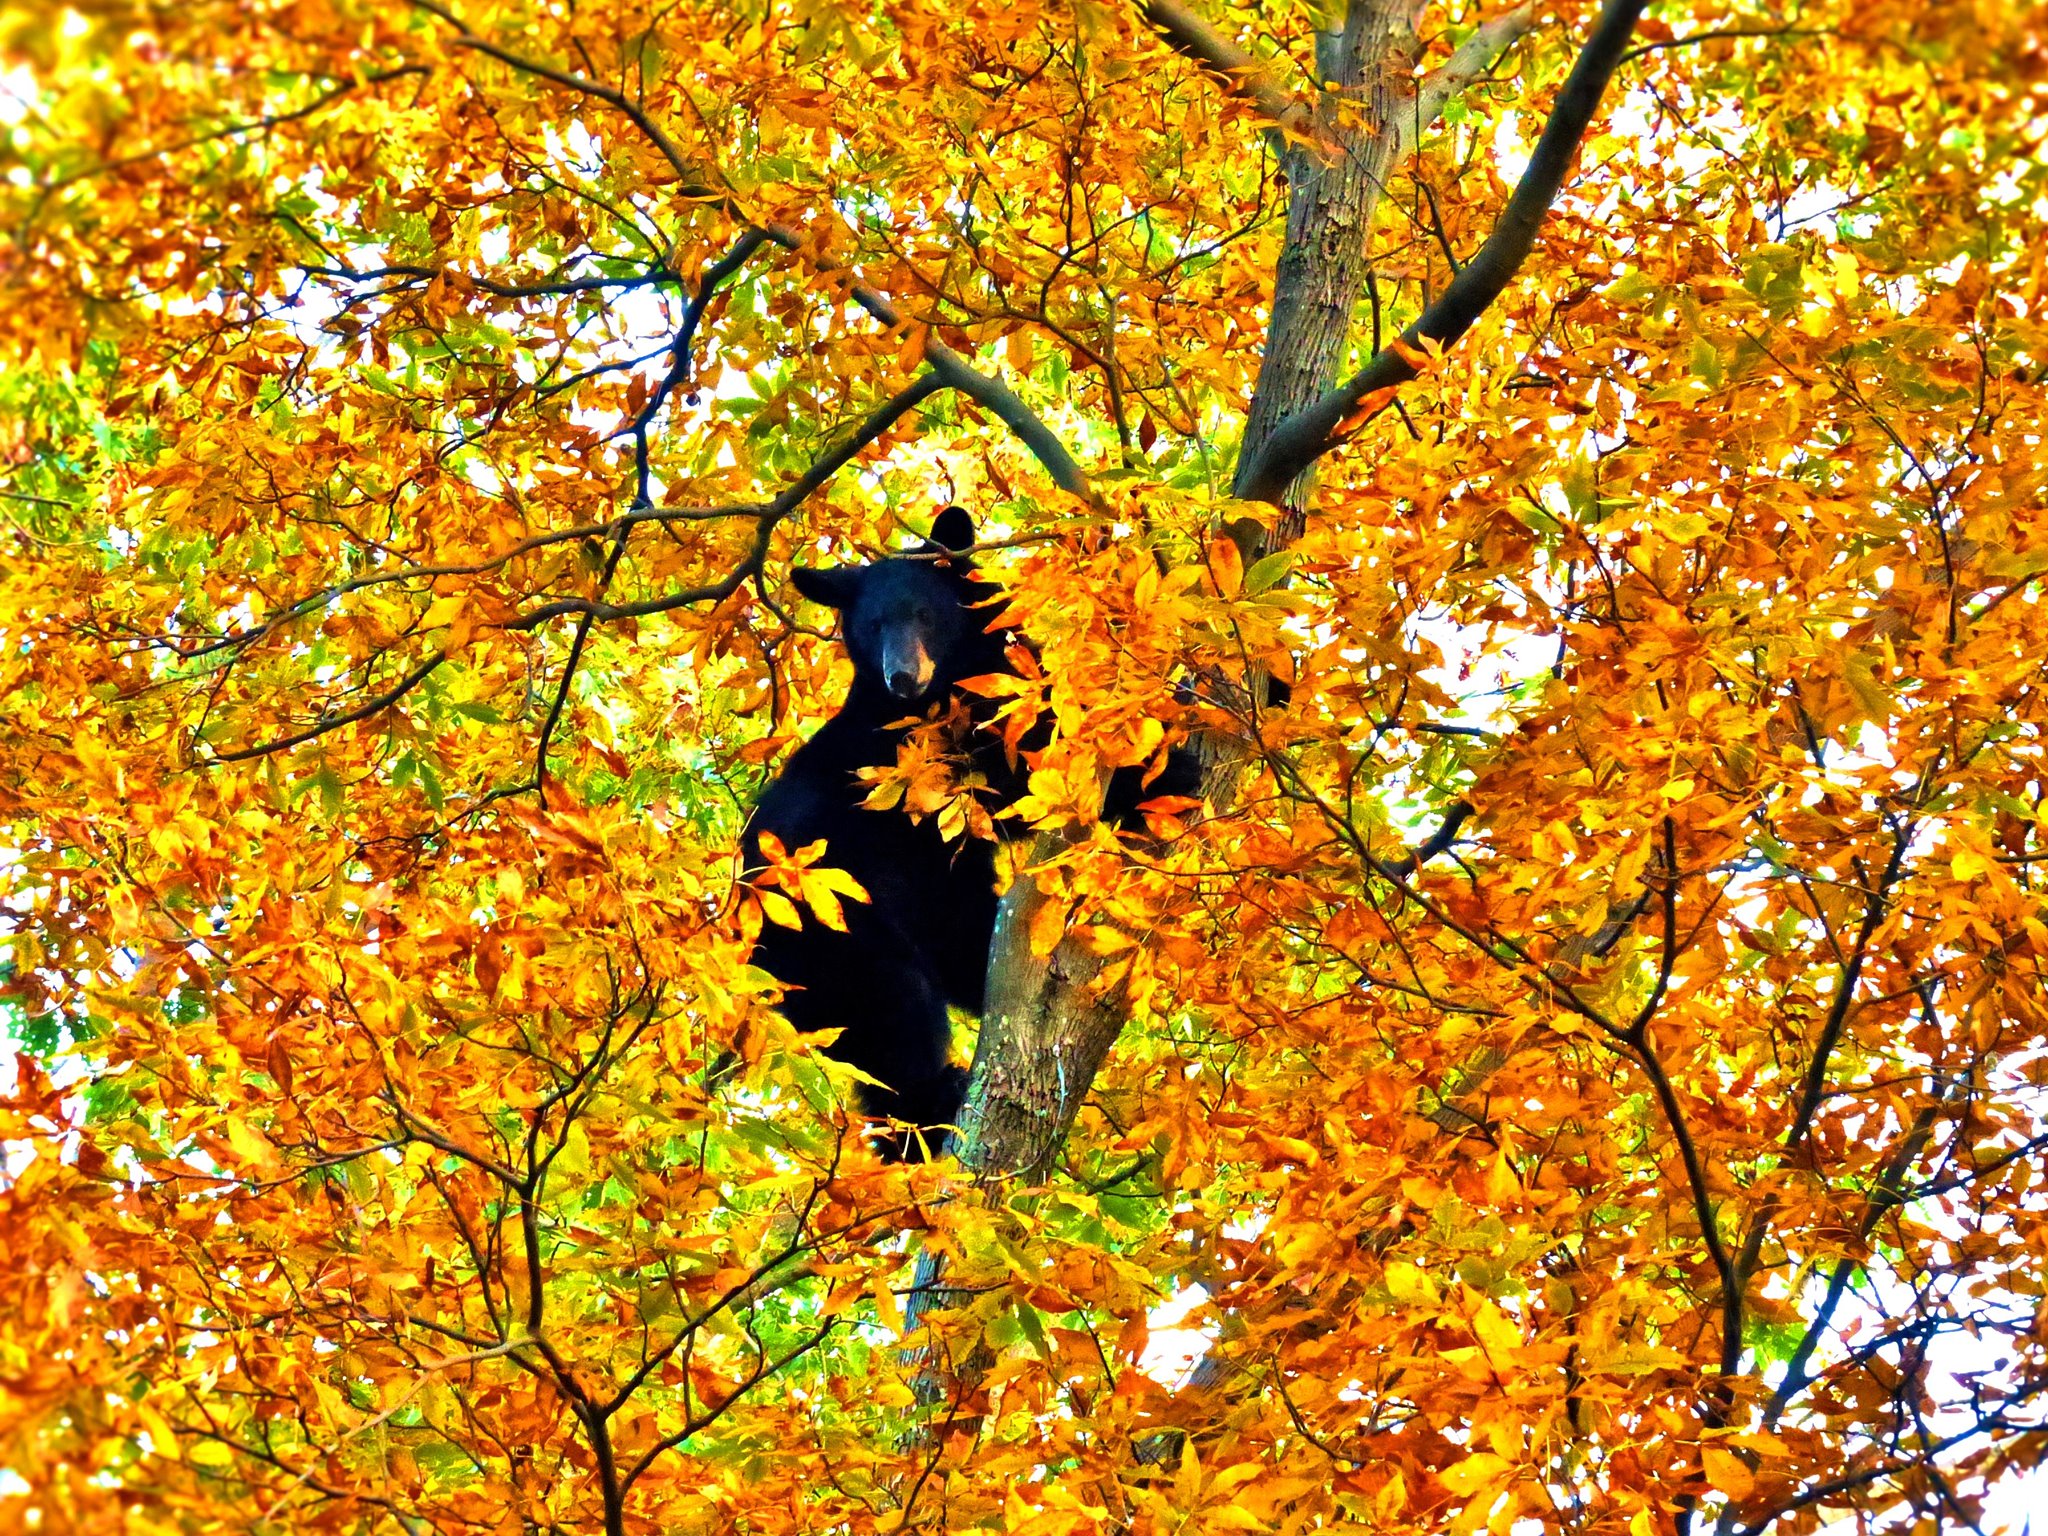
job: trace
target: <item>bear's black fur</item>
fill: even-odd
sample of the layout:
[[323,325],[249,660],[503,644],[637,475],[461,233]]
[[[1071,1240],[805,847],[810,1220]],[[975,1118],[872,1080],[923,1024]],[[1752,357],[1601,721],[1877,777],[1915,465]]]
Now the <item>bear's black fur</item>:
[[[752,961],[785,984],[782,1012],[800,1030],[841,1029],[831,1052],[886,1086],[862,1091],[863,1108],[927,1131],[954,1123],[968,1074],[949,1060],[948,1004],[979,1014],[997,909],[994,844],[970,835],[947,842],[931,816],[916,822],[904,811],[867,809],[860,770],[894,765],[910,720],[949,702],[960,680],[1008,670],[1003,639],[987,630],[997,589],[977,579],[962,552],[975,542],[971,517],[955,505],[938,516],[921,558],[891,557],[864,566],[792,571],[799,592],[839,611],[855,678],[843,707],[792,755],[753,809],[742,843],[749,867],[761,867],[760,836],[769,832],[790,852],[823,838],[827,844],[823,862],[853,875],[870,899],[844,905],[846,932],[835,931],[807,915],[800,930],[764,925]],[[1025,770],[1009,763],[993,731],[976,730],[963,747],[1000,808],[1022,795]],[[1141,794],[1134,769],[1113,777],[1105,814],[1128,821],[1140,799],[1192,789],[1193,758],[1178,753],[1165,774]],[[915,1137],[883,1142],[888,1157],[916,1155]]]

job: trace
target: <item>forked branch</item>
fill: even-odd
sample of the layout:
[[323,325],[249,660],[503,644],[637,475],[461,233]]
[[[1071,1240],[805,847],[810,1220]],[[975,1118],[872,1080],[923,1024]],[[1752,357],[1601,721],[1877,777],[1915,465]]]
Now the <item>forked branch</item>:
[[1558,96],[1527,167],[1496,228],[1470,262],[1394,343],[1381,350],[1357,373],[1280,422],[1258,452],[1240,464],[1235,490],[1240,498],[1278,504],[1295,477],[1344,440],[1376,412],[1375,397],[1417,377],[1431,348],[1439,350],[1457,341],[1500,295],[1528,256],[1546,214],[1565,181],[1581,141],[1644,8],[1645,0],[1609,0]]

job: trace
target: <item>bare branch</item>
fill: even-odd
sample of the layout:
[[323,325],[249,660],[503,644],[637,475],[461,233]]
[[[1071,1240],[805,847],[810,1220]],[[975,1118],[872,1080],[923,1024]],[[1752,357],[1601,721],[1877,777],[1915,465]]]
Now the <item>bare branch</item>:
[[1780,28],[1732,28],[1712,29],[1683,36],[1652,41],[1637,46],[1624,55],[1622,62],[1626,63],[1656,51],[1697,45],[1711,41],[1759,38],[1780,39],[1789,38],[1837,37],[1842,35],[1838,28],[1805,28],[1788,26]]
[[[352,282],[370,281],[398,277],[427,281],[444,277],[497,297],[510,298],[551,297],[610,290],[627,290],[680,282],[675,274],[661,268],[630,277],[597,277],[526,283],[509,283],[449,268],[403,264],[358,270],[345,266],[306,265],[301,269],[314,275]],[[402,291],[398,284],[384,292]]]
[[[579,616],[557,692],[543,724],[535,750],[533,789],[544,805],[548,752],[553,732],[567,705],[574,679],[594,620],[590,613]],[[631,524],[622,521],[612,540],[596,585],[596,592],[600,597],[608,590],[624,552],[631,532]]]
[[[1859,1236],[1867,1239],[1885,1215],[1908,1199],[1906,1177],[1927,1146],[1940,1113],[1963,1099],[1968,1080],[1959,1077],[1938,1097],[1923,1107],[1885,1164],[1867,1200],[1863,1218],[1858,1225]],[[1786,1407],[1814,1379],[1811,1369],[1813,1355],[1830,1327],[1857,1266],[1846,1256],[1836,1261],[1825,1292],[1762,1415],[1765,1429],[1773,1428]]]
[[729,279],[736,274],[761,246],[770,240],[767,232],[757,228],[748,228],[727,254],[705,269],[673,344],[675,363],[672,369],[678,379],[688,376],[691,371],[695,336],[711,300]]
[[393,583],[489,574],[527,553],[556,545],[599,537],[616,530],[622,523],[630,528],[644,522],[704,521],[765,515],[766,505],[741,505],[728,508],[700,506],[666,508],[638,507],[611,523],[589,524],[528,536],[495,555],[477,561],[403,567],[372,573],[326,587],[268,615],[250,629],[193,646],[166,639],[156,642],[174,649],[185,660],[195,660],[222,650],[249,645],[281,626],[355,592]]
[[628,1491],[663,1453],[680,1445],[715,1422],[756,1386],[817,1346],[839,1326],[841,1319],[830,1317],[778,1357],[770,1357],[763,1351],[754,1368],[715,1405],[707,1403],[702,1411],[690,1416],[682,1427],[656,1441],[637,1458],[622,1480],[621,1493]]
[[[677,387],[692,373],[695,335],[710,302],[724,282],[734,275],[769,238],[762,230],[749,228],[729,253],[706,269],[672,343],[670,367],[626,430],[635,438],[636,485],[635,511],[646,508],[650,498],[648,430]],[[559,687],[543,726],[535,752],[534,792],[544,800],[548,751],[553,732],[566,706],[594,618],[587,612],[579,616]],[[595,591],[600,598],[609,590],[633,528],[631,520],[621,520],[613,537]]]

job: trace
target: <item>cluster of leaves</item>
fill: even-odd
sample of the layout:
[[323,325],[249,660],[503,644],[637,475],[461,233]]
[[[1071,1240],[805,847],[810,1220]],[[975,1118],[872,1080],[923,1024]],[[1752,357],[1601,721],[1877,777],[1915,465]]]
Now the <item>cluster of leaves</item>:
[[[13,1068],[3,1106],[0,1525],[55,1531],[1133,1531],[1815,1529],[1844,1510],[1903,1531],[1980,1518],[1988,1489],[2048,1445],[2044,668],[2044,17],[2012,3],[1670,0],[1646,18],[1535,261],[1469,335],[1325,462],[1304,517],[1229,496],[1288,232],[1286,164],[1314,135],[1270,99],[1317,99],[1318,7],[1214,5],[1206,22],[1262,71],[1221,80],[1170,6],[782,2],[49,5],[0,6],[0,881]],[[1079,938],[1130,1021],[1050,1180],[985,1198],[951,1165],[883,1167],[860,1142],[846,1072],[789,1034],[747,952],[758,923],[848,896],[802,849],[750,891],[731,851],[762,774],[841,697],[845,669],[787,567],[892,547],[950,499],[974,506],[1028,654],[1000,706],[1056,728],[1010,821],[1060,835],[1034,867],[1033,948]],[[1349,370],[1425,309],[1492,231],[1592,9],[1515,12],[1519,40],[1388,173]],[[1121,838],[1094,817],[1103,773],[1193,732],[1237,755],[1228,788]],[[938,761],[912,755],[875,792],[976,836],[989,819]],[[1414,6],[1426,69],[1498,16]],[[1205,1358],[1176,1375],[1150,1319],[1177,1295]],[[917,1315],[916,1255],[947,1258],[947,1307]]]

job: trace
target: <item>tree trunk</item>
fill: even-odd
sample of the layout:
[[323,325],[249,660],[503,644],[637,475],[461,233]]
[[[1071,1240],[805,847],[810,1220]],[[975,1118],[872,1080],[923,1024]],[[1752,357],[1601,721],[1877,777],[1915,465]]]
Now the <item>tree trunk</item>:
[[[1032,955],[1029,939],[1031,919],[1046,899],[1034,878],[1024,873],[1004,897],[991,950],[988,993],[971,1084],[954,1150],[981,1181],[1013,1176],[1030,1185],[1049,1177],[1087,1090],[1121,1028],[1127,1011],[1120,987],[1098,996],[1095,987],[1102,961],[1065,937],[1048,958]],[[1040,838],[1031,851],[1041,857],[1059,850],[1057,838]]]
[[[1399,145],[1398,107],[1413,57],[1413,26],[1420,0],[1352,0],[1340,30],[1318,37],[1318,65],[1328,87],[1313,106],[1314,135],[1285,149],[1290,209],[1276,275],[1272,318],[1244,441],[1248,452],[1291,413],[1315,400],[1335,382],[1365,278],[1367,245],[1380,192]],[[1097,993],[1102,961],[1067,938],[1045,959],[1029,953],[1029,916],[1045,899],[1028,872],[1006,894],[991,955],[989,988],[970,1094],[953,1150],[984,1180],[1013,1175],[1032,1183],[1046,1176],[1126,1015],[1120,987]],[[1210,752],[1206,789],[1227,796],[1236,771],[1225,754]],[[1032,846],[1032,864],[1058,852],[1058,839],[1041,838]],[[1305,494],[1312,472],[1302,472],[1289,495]],[[1287,539],[1299,533],[1298,508],[1289,502],[1290,522]]]
[[[1414,0],[1353,0],[1341,29],[1318,37],[1318,67],[1326,88],[1314,106],[1316,133],[1309,142],[1289,142],[1285,154],[1289,207],[1265,351],[1247,422],[1239,463],[1249,462],[1282,419],[1316,400],[1334,383],[1364,285],[1368,241],[1381,192],[1400,148],[1399,111],[1414,58],[1414,21],[1422,6]],[[1296,533],[1314,471],[1301,472],[1282,498]],[[1267,541],[1274,548],[1291,541],[1293,534]]]

